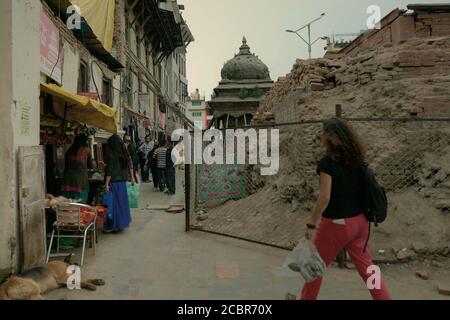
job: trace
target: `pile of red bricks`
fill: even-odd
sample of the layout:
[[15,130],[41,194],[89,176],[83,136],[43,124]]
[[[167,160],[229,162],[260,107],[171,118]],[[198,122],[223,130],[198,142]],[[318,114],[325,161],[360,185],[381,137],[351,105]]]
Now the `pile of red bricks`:
[[273,88],[265,95],[260,105],[259,114],[272,113],[277,123],[293,122],[310,118],[334,115],[334,104],[343,103],[345,116],[379,117],[406,117],[410,116],[429,117],[450,117],[450,35],[446,37],[414,38],[394,46],[389,44],[373,49],[369,49],[334,60],[327,59],[297,60],[289,74],[279,80]]

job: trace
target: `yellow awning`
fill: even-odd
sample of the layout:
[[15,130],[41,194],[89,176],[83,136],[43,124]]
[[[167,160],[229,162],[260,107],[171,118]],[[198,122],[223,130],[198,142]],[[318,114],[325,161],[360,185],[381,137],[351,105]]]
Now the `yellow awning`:
[[70,121],[76,121],[113,133],[117,133],[118,129],[118,120],[119,114],[117,109],[88,98],[70,93],[55,84],[41,84],[41,91],[42,91],[53,96],[53,108],[55,113],[60,117]]
[[115,0],[69,0],[73,5],[77,5],[80,9],[81,15],[87,22],[99,41],[101,42],[106,50],[111,53],[113,41],[114,24],[115,4]]

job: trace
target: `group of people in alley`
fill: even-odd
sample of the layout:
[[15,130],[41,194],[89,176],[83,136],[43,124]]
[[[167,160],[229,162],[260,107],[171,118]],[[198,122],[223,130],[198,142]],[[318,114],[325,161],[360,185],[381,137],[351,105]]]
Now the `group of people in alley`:
[[[323,261],[324,266],[329,266],[339,253],[346,248],[361,277],[366,283],[369,278],[367,271],[373,264],[371,253],[368,245],[370,225],[366,214],[368,209],[368,190],[365,175],[367,168],[366,148],[361,138],[349,124],[340,118],[333,118],[324,122],[322,129],[318,134],[324,154],[317,167],[320,189],[316,203],[305,227],[305,238],[312,243]],[[116,134],[108,138],[108,154],[105,175],[105,190],[112,193],[113,201],[112,207],[113,216],[106,221],[104,232],[118,232],[128,228],[131,218],[127,192],[127,182],[136,183],[140,180],[144,183],[153,183],[155,191],[164,192],[170,195],[175,194],[175,165],[171,158],[173,147],[170,139],[153,142],[148,135],[142,145],[136,145],[128,134],[122,139]],[[71,148],[67,151],[63,190],[72,198],[85,199],[87,191],[87,182],[88,166],[92,165],[89,154],[88,141],[86,135],[77,135]],[[287,299],[315,300],[318,296],[322,282],[321,276],[305,284],[299,296],[288,294]],[[381,277],[379,287],[369,288],[370,293],[375,300],[391,300],[390,292]]]
[[[106,220],[103,231],[107,233],[124,231],[131,224],[131,213],[128,199],[127,182],[136,183],[153,183],[156,192],[164,192],[170,195],[174,195],[176,190],[175,183],[175,166],[171,156],[173,146],[170,138],[159,141],[152,141],[150,136],[146,136],[143,144],[135,143],[129,135],[125,135],[122,139],[119,135],[115,134],[108,139],[108,150],[105,169],[104,191],[112,194],[112,208],[108,208],[113,212]],[[88,169],[96,166],[89,152],[88,136],[82,133],[77,134],[72,145],[65,154],[65,167],[61,192],[63,196],[72,199],[79,199],[83,203],[87,203],[89,190]]]
[[173,146],[170,137],[168,139],[159,141],[156,140],[152,141],[150,136],[146,136],[144,141],[138,148],[132,141],[131,137],[127,135],[124,138],[124,143],[132,160],[133,168],[133,174],[136,180],[140,180],[144,183],[149,183],[153,182],[154,187],[156,191],[164,192],[170,195],[174,195],[176,190],[175,187],[175,165],[171,157]]

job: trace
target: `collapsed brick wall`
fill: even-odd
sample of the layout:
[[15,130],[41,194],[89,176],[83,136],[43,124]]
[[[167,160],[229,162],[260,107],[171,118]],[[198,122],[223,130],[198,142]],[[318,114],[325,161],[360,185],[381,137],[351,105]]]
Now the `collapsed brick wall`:
[[[269,114],[275,119],[275,123],[288,123],[326,118],[335,115],[335,104],[343,105],[343,116],[349,118],[411,118],[450,117],[450,35],[444,37],[412,38],[397,45],[387,44],[379,47],[366,49],[338,59],[297,60],[289,74],[279,79],[273,88],[262,99],[258,114],[263,115]],[[420,122],[404,123],[400,121],[365,121],[359,122],[351,121],[368,146],[368,157],[379,178],[389,191],[390,207],[390,217],[388,222],[374,232],[372,242],[374,249],[385,249],[391,246],[409,247],[412,241],[418,241],[431,248],[440,248],[448,253],[447,245],[450,241],[450,226],[447,215],[450,211],[450,164],[450,134],[448,122]],[[256,178],[259,167],[242,170],[246,183],[257,187],[248,197],[235,202],[230,202],[209,212],[209,219],[200,223],[207,229],[282,246],[290,246],[296,241],[311,211],[318,192],[318,179],[315,171],[317,162],[323,153],[317,137],[321,129],[321,123],[280,126],[280,170],[277,175],[264,178]]]
[[[418,243],[427,248],[426,252],[450,253],[447,246],[450,241],[450,225],[448,221],[450,210],[450,122],[427,122],[351,121],[351,125],[363,136],[368,146],[368,158],[380,181],[387,188],[389,201],[389,218],[380,228],[375,229],[371,238],[371,245],[373,249],[407,248]],[[241,173],[247,186],[255,187],[246,197],[237,201],[229,201],[219,207],[206,209],[208,218],[202,217],[197,226],[203,229],[291,248],[302,235],[301,232],[311,213],[318,194],[319,185],[316,170],[317,161],[323,154],[318,137],[322,126],[320,122],[275,127],[280,130],[280,155],[279,172],[275,176],[263,177],[258,175],[260,167],[242,166]]]
[[298,59],[287,76],[280,78],[273,88],[262,99],[258,113],[262,114],[269,112],[274,114],[276,123],[293,122],[316,117],[333,115],[335,104],[339,103],[344,106],[344,115],[354,117],[380,116],[391,117],[407,117],[412,115],[421,117],[450,116],[450,36],[424,39],[411,39],[397,46],[389,44],[335,60],[324,59],[304,60]]
[[[308,60],[297,60],[289,74],[279,80],[263,99],[258,113],[272,113],[276,123],[289,123],[308,120],[321,119],[335,115],[335,104],[343,105],[343,116],[350,118],[407,118],[412,117],[423,118],[450,117],[450,36],[443,37],[420,39],[411,39],[398,46],[387,45],[335,60],[322,59]],[[364,123],[359,125],[358,131],[365,137],[370,145],[369,157],[379,169],[382,178],[387,185],[392,185],[390,179],[425,181],[423,177],[428,175],[427,170],[415,178],[412,171],[420,167],[403,163],[405,154],[411,153],[408,161],[423,157],[424,151],[414,144],[420,141],[431,151],[434,142],[438,147],[446,144],[432,135],[435,131],[418,126],[402,126],[397,123],[388,123],[370,124]],[[318,158],[315,150],[319,146],[313,142],[321,126],[295,134],[296,139],[280,137],[281,145],[289,145],[290,154],[296,149],[301,150],[302,155],[287,155],[287,163],[280,163],[280,167],[286,166],[296,172],[313,168]],[[383,171],[383,161],[395,167],[397,171],[402,172],[403,178],[391,171]],[[280,181],[293,172],[281,172]],[[316,179],[315,175],[309,172],[305,179]],[[309,155],[305,163],[298,164],[304,155]],[[437,133],[443,134],[441,125]]]
[[424,38],[446,36],[450,35],[450,12],[433,12],[435,13],[421,12],[406,13],[396,8],[381,21],[381,28],[369,31],[361,35],[347,46],[341,50],[338,56],[343,56],[358,53],[365,50],[388,44],[396,45],[413,38]]

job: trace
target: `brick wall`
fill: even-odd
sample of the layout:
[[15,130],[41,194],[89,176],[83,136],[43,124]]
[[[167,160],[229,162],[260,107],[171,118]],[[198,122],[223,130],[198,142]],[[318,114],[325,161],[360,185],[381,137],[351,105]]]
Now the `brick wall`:
[[433,37],[446,36],[450,35],[450,13],[440,12],[442,13],[419,13],[403,15],[400,10],[394,10],[382,20],[382,29],[369,31],[359,37],[353,42],[339,52],[339,55],[357,54],[359,52],[371,48],[387,44],[398,44],[406,40],[416,37]]
[[416,19],[415,28],[416,26],[416,35],[420,37],[437,36],[446,36],[450,35],[450,12],[448,13],[418,13]]

